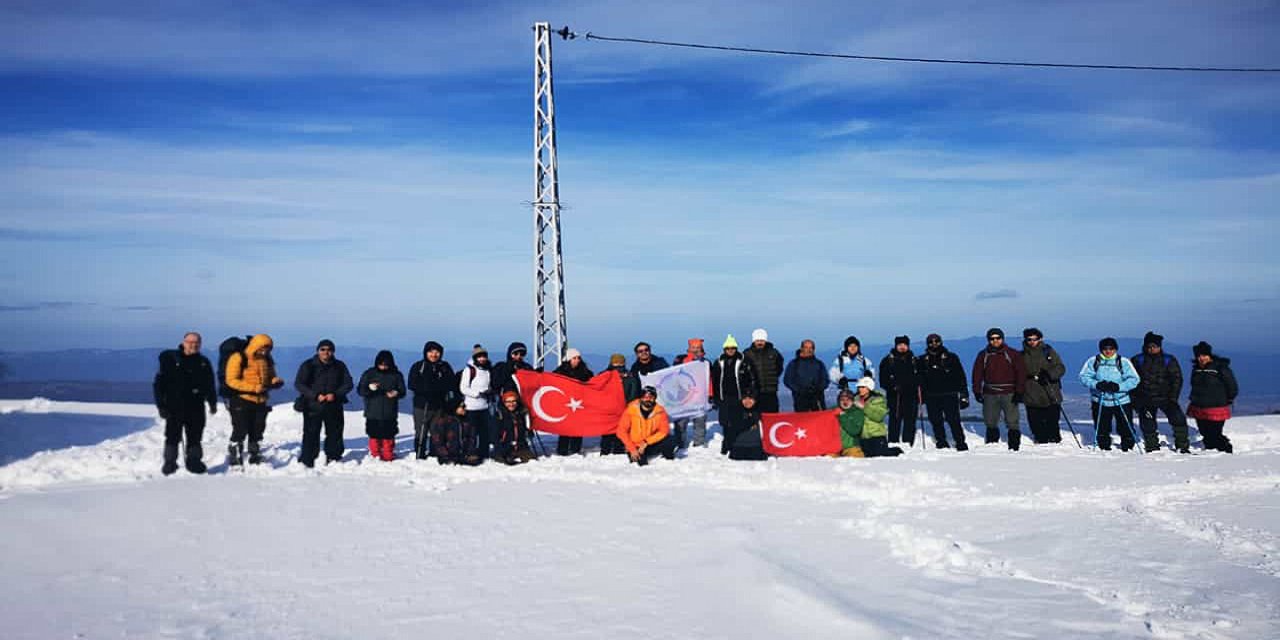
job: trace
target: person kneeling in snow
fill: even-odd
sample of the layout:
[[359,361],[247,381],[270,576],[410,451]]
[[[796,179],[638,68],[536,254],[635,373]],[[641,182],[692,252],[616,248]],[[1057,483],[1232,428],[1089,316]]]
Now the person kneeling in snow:
[[493,459],[509,465],[525,463],[537,457],[530,447],[529,413],[521,404],[518,393],[508,390],[501,395],[501,404],[498,411],[496,441],[494,446]]
[[863,423],[866,413],[853,411],[856,395],[853,391],[845,389],[840,391],[837,400],[838,406],[836,413],[841,432],[841,451],[832,457],[849,457],[862,458],[866,456],[861,447],[861,438],[863,430]]
[[461,464],[476,466],[482,463],[480,453],[478,436],[472,423],[466,419],[468,414],[464,404],[456,400],[450,400],[446,409],[435,417],[429,425],[430,451],[439,464]]
[[671,435],[670,421],[666,412],[657,402],[657,389],[651,386],[645,386],[642,391],[640,398],[630,403],[619,420],[617,434],[626,449],[631,461],[641,466],[646,465],[650,458],[660,454],[668,460],[675,459],[676,447],[675,439]]
[[899,456],[904,452],[901,448],[888,445],[888,431],[883,419],[888,413],[887,403],[884,396],[875,390],[875,380],[869,377],[864,377],[857,381],[857,395],[854,399],[852,405],[845,413],[851,414],[848,419],[851,425],[861,422],[860,446],[865,457]]
[[406,394],[404,377],[396,367],[392,353],[384,349],[378,353],[375,359],[375,366],[362,373],[357,392],[364,398],[365,404],[366,432],[369,437],[369,455],[389,462],[395,459],[395,437],[398,432],[398,400]]

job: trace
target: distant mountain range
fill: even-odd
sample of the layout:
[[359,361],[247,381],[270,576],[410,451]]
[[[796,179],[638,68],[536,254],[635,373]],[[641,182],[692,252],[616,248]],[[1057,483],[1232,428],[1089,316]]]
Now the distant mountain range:
[[[0,352],[0,397],[17,398],[39,395],[53,399],[93,401],[150,402],[150,383],[156,370],[160,348],[119,350],[92,349],[28,352]],[[1239,413],[1272,413],[1280,409],[1280,355],[1247,352],[1221,354],[1230,357],[1242,389],[1236,408]],[[1087,396],[1083,387],[1075,381],[1078,370],[1097,350],[1094,341],[1049,341],[1068,364],[1068,378],[1063,382],[1069,405],[1083,405]],[[276,402],[291,400],[293,376],[301,362],[314,355],[313,347],[280,346],[274,352],[278,369],[290,386],[276,394]],[[345,360],[355,377],[372,364],[378,349],[366,347],[340,347],[338,357]],[[977,353],[986,343],[982,336],[947,341],[947,347],[961,356],[967,369]],[[1166,342],[1166,351],[1180,359],[1185,375],[1190,369],[1191,346]],[[421,351],[393,349],[397,363],[403,371],[421,357]],[[608,355],[587,352],[583,357],[593,370],[599,372],[607,366]],[[876,365],[892,346],[885,344],[867,344],[864,350]],[[1131,356],[1141,350],[1141,340],[1137,338],[1119,339],[1122,355]],[[470,354],[470,349],[445,349],[456,369],[467,360],[453,354]],[[788,360],[794,357],[794,347],[779,348]],[[216,362],[217,354],[215,345],[204,352]],[[826,362],[835,356],[835,350],[819,354]],[[501,361],[506,355],[500,351],[490,354],[495,361]],[[1016,346],[1021,342],[1017,335],[1011,335]],[[669,361],[676,354],[663,354]]]

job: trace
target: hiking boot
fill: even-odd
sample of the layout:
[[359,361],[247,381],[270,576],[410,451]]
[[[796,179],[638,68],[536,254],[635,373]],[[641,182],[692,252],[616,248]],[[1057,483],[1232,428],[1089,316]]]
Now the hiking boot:
[[227,466],[243,466],[243,443],[232,443],[228,445],[227,456]]
[[950,448],[949,443],[945,440],[935,440],[935,449],[945,449]]
[[1189,448],[1185,446],[1184,446],[1177,448],[1177,452],[1180,454],[1190,454]]
[[260,450],[260,443],[257,441],[249,441],[248,448],[249,457],[248,462],[254,465],[260,464],[263,460]]
[[199,444],[188,445],[185,465],[187,470],[191,473],[196,474],[203,474],[207,472],[207,467],[202,460],[203,455],[202,446]]
[[178,456],[178,443],[164,444],[163,462],[162,469],[162,474],[166,476],[173,474],[178,468],[177,458]]
[[969,449],[967,443],[963,441],[957,442],[955,447],[956,451],[961,452],[968,451]]
[[993,429],[989,428],[986,430],[984,442],[987,444],[996,443],[999,441],[999,429]]
[[1012,430],[1008,432],[1008,449],[1012,451],[1017,451],[1020,449],[1021,433],[1020,431],[1014,431]]

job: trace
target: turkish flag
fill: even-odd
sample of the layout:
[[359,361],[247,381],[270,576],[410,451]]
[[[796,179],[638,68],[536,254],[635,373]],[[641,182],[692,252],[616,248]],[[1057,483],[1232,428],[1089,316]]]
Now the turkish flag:
[[779,456],[821,456],[841,452],[840,428],[835,412],[829,411],[793,413],[765,413],[761,415],[762,441],[764,450],[770,455]]
[[611,370],[597,375],[585,383],[559,374],[520,370],[516,375],[522,401],[529,410],[533,430],[566,436],[598,436],[616,432],[619,420],[626,407],[625,395],[619,373]]

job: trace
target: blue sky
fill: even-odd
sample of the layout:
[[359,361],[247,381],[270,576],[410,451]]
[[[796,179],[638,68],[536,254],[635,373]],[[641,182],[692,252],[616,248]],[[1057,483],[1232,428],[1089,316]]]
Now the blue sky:
[[[1147,2],[647,3],[433,3],[5,2],[0,13],[0,349],[167,346],[189,327],[210,335],[267,330],[284,344],[310,344],[323,335],[350,344],[413,346],[430,337],[456,345],[530,340],[532,296],[531,24],[539,19],[605,35],[865,54],[1169,65],[1280,66],[1280,2],[1168,2]],[[570,342],[596,353],[623,349],[641,337],[674,349],[687,336],[721,337],[765,325],[784,346],[814,336],[825,353],[851,332],[872,343],[935,331],[956,337],[1035,325],[1059,340],[1138,335],[1153,328],[1182,343],[1202,339],[1232,347],[1271,345],[1280,301],[1280,129],[1280,76],[1013,69],[782,58],[559,39],[554,44]]]

